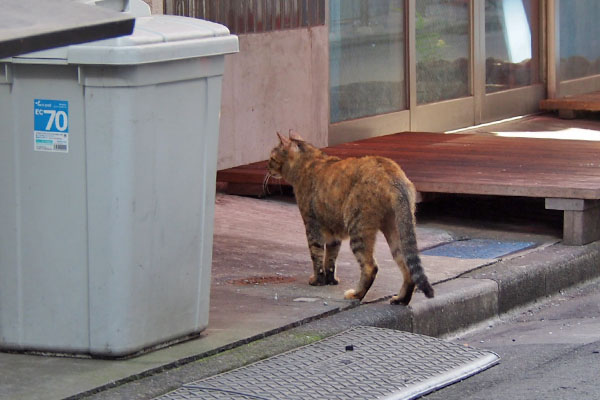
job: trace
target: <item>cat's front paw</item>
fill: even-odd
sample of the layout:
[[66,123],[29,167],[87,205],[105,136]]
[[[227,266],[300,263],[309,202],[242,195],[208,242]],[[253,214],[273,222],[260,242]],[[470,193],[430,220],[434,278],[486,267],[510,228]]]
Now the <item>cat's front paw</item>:
[[309,278],[309,284],[312,286],[323,286],[328,284],[325,275],[314,275]]
[[327,284],[330,285],[338,285],[339,283],[339,279],[337,277],[333,277],[329,276],[328,278],[327,276]]

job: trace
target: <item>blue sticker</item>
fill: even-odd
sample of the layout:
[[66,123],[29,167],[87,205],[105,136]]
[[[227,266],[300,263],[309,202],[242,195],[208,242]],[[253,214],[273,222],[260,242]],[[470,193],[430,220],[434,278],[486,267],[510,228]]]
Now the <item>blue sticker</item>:
[[34,150],[39,151],[64,152],[68,152],[69,114],[68,101],[62,100],[34,99]]

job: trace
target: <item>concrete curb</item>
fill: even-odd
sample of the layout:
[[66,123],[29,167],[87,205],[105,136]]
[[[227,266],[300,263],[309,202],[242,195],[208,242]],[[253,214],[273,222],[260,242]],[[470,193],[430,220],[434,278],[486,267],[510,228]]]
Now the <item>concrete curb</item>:
[[185,364],[175,363],[150,376],[130,377],[128,382],[114,388],[86,396],[80,395],[71,398],[110,399],[149,399],[175,389],[188,382],[213,375],[257,361],[313,342],[338,333],[352,327],[363,325],[389,328],[436,336],[440,336],[463,329],[555,293],[574,285],[600,277],[600,241],[585,246],[571,247],[557,244],[489,265],[468,273],[458,278],[435,285],[436,295],[435,299],[427,299],[420,293],[416,293],[410,307],[393,306],[382,302],[361,305],[275,334],[238,347]]
[[500,262],[469,273],[465,275],[476,279],[492,279],[498,284],[498,299],[499,313],[505,313],[511,309],[533,301],[539,298],[553,294],[563,289],[600,276],[600,242],[595,242],[584,246],[571,247],[558,244],[536,251],[531,252],[523,256]]

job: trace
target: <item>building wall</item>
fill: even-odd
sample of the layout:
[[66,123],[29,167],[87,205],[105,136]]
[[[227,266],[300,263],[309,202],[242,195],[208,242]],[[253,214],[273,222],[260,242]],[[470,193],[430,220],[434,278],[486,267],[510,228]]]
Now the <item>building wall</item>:
[[240,53],[226,56],[223,83],[218,168],[222,169],[267,159],[271,148],[277,143],[276,131],[287,134],[290,129],[298,132],[307,140],[320,147],[328,145],[329,104],[328,99],[328,30],[325,26],[253,34],[239,35]]
[[[218,169],[224,169],[267,159],[272,148],[277,143],[276,132],[287,134],[293,129],[316,146],[322,147],[328,145],[329,99],[328,95],[329,69],[328,29],[325,25],[259,33],[239,34],[240,52],[225,57],[225,68],[223,78],[218,161]],[[163,0],[143,0],[150,5],[153,13],[160,14],[164,12]]]

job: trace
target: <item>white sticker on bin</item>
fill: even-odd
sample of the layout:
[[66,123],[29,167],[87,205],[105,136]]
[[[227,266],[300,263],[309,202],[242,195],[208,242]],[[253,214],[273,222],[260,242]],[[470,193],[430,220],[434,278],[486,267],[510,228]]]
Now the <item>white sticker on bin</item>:
[[69,118],[68,101],[62,100],[34,99],[34,151],[46,151],[53,152],[68,153],[69,143],[68,137],[69,135]]

